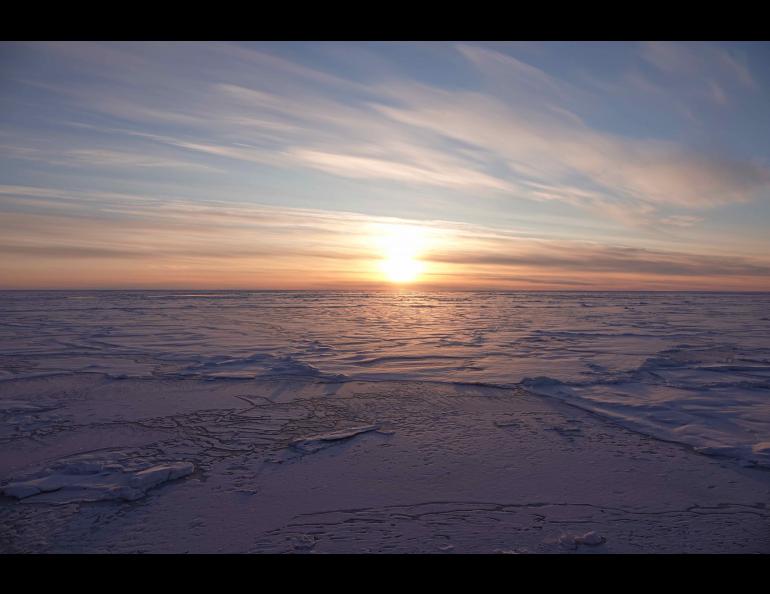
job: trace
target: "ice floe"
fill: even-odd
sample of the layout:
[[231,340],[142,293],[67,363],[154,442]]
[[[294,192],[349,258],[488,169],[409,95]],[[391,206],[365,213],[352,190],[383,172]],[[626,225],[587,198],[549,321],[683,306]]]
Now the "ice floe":
[[290,447],[304,453],[312,453],[330,446],[338,442],[350,439],[362,434],[378,430],[380,425],[374,424],[358,426],[342,430],[304,438],[298,439],[289,443]]
[[187,476],[194,472],[195,466],[190,462],[181,461],[164,463],[133,470],[119,463],[107,463],[89,460],[80,460],[44,470],[35,477],[9,483],[2,487],[2,494],[19,499],[25,499],[48,493],[55,493],[54,501],[64,502],[81,501],[94,501],[115,499],[133,501],[145,496],[147,491],[167,482]]
[[586,545],[592,547],[600,545],[606,542],[606,538],[602,537],[596,531],[590,531],[583,534],[562,534],[558,539],[558,543],[563,547],[567,549],[576,549],[580,545]]

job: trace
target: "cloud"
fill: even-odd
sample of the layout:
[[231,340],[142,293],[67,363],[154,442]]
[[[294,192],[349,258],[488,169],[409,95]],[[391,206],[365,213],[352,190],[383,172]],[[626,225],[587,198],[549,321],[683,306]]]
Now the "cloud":
[[507,241],[493,252],[456,252],[430,255],[431,260],[449,263],[469,265],[487,265],[503,268],[525,268],[540,271],[557,269],[562,276],[569,272],[590,273],[618,273],[651,277],[689,276],[712,277],[756,277],[770,275],[770,262],[752,260],[740,257],[713,256],[618,246],[581,244],[577,242],[543,241]]
[[[672,228],[686,219],[670,219],[669,208],[690,209],[689,217],[711,207],[751,201],[770,188],[770,172],[766,166],[717,148],[708,152],[665,138],[630,137],[591,126],[578,110],[590,104],[611,104],[617,98],[583,88],[507,54],[467,42],[455,48],[480,77],[473,88],[446,89],[389,74],[385,79],[366,84],[264,52],[233,44],[190,45],[114,44],[100,57],[99,46],[70,44],[56,51],[82,64],[91,77],[78,84],[46,83],[47,88],[93,110],[133,123],[129,126],[112,126],[112,133],[149,141],[179,151],[164,155],[153,149],[143,159],[127,149],[87,146],[67,147],[60,158],[86,164],[92,155],[94,164],[150,167],[154,158],[168,167],[190,167],[184,153],[274,167],[320,171],[348,179],[397,182],[408,186],[479,192],[479,196],[506,194],[512,201],[559,201],[586,211],[590,216],[610,219],[628,226],[648,225],[658,221]],[[707,95],[720,104],[728,101],[726,81],[749,88],[757,85],[742,58],[721,48],[698,44],[649,43],[639,46],[643,61],[669,76],[703,78]],[[194,54],[197,67],[175,67],[177,56]],[[141,73],[142,85],[132,84],[136,74]],[[107,69],[107,63],[121,64],[121,68]],[[16,155],[30,147],[21,145]]]
[[[382,112],[397,122],[430,130],[437,134],[481,148],[507,163],[512,176],[529,177],[528,181],[552,186],[550,197],[574,203],[577,195],[573,192],[559,193],[558,188],[581,184],[581,191],[603,196],[601,202],[621,204],[626,201],[658,207],[680,206],[698,209],[751,200],[757,193],[770,185],[770,170],[759,164],[726,155],[703,153],[670,141],[629,138],[591,129],[572,118],[561,115],[550,106],[544,109],[550,96],[511,108],[505,101],[478,93],[448,93],[406,86],[392,92],[402,101],[399,107],[380,107]],[[494,53],[487,50],[479,60],[493,60],[488,56]]]
[[211,172],[222,171],[208,164],[154,154],[142,153],[133,151],[98,148],[71,149],[37,148],[17,146],[0,145],[0,153],[7,158],[30,160],[49,164],[76,167],[104,167],[127,168],[170,169],[197,170]]
[[707,75],[724,77],[731,82],[738,83],[746,87],[755,88],[757,84],[748,67],[741,57],[715,45],[697,42],[680,42],[656,41],[641,44],[640,56],[661,71],[675,77],[702,78]]
[[[1,186],[0,195],[0,287],[44,286],[58,282],[68,287],[78,280],[82,286],[149,286],[235,286],[243,288],[276,288],[372,285],[380,283],[378,261],[383,257],[377,239],[393,224],[419,227],[425,246],[422,257],[426,264],[425,286],[490,288],[563,287],[609,288],[621,286],[698,288],[705,287],[770,288],[770,260],[736,255],[707,255],[606,243],[550,239],[492,227],[439,220],[425,221],[371,216],[348,212],[266,206],[216,201],[193,203],[167,198],[118,193],[85,193],[45,188]],[[40,212],[25,202],[7,202],[13,198],[64,202],[69,208]]]
[[446,165],[432,168],[418,167],[407,163],[359,156],[321,152],[300,149],[293,151],[291,155],[320,170],[351,178],[365,178],[386,179],[441,186],[452,188],[471,188],[501,190],[511,189],[504,181],[459,165],[453,167]]
[[[365,52],[356,57],[368,76],[353,81],[332,68],[322,69],[236,44],[120,44],[96,45],[34,46],[56,76],[25,72],[18,86],[7,85],[57,109],[38,114],[28,129],[7,114],[3,117],[2,152],[27,174],[12,177],[31,184],[0,187],[0,250],[8,256],[0,272],[7,277],[44,279],[55,268],[93,269],[93,282],[129,273],[133,282],[186,282],[205,273],[263,286],[287,286],[289,270],[310,283],[352,283],[371,275],[370,260],[378,257],[369,240],[386,218],[343,212],[342,208],[368,212],[395,212],[390,206],[419,195],[437,205],[435,222],[405,221],[428,228],[437,238],[429,255],[431,282],[469,287],[475,281],[510,286],[610,286],[624,278],[651,287],[667,282],[718,284],[725,280],[761,286],[768,272],[765,262],[731,254],[707,256],[669,250],[639,247],[649,235],[688,238],[711,209],[745,203],[768,195],[770,176],[766,162],[748,159],[721,142],[709,146],[688,144],[686,135],[602,118],[605,111],[623,115],[628,94],[679,104],[698,114],[693,96],[711,103],[714,110],[732,109],[737,92],[753,93],[758,85],[742,55],[713,46],[653,44],[632,47],[635,68],[624,71],[625,96],[616,85],[594,86],[562,69],[545,70],[500,51],[468,43],[445,47],[452,66],[467,74],[452,86],[440,86],[441,76],[421,76],[420,82],[394,64],[385,70]],[[540,223],[530,237],[486,226],[464,226],[450,220],[472,215],[490,225],[525,219],[532,211]],[[570,229],[591,237],[596,229],[615,238],[604,245],[555,241]],[[255,205],[269,190],[271,201],[296,199],[302,186],[302,200],[318,209],[293,209]],[[97,187],[134,188],[133,192],[101,192]],[[352,181],[337,185],[328,175]],[[237,194],[242,204],[223,199]]]

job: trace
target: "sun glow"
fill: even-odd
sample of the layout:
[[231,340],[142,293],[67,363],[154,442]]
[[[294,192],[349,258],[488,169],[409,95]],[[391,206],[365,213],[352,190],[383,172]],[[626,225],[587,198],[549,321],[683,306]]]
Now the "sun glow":
[[379,239],[380,248],[384,257],[380,262],[380,269],[388,281],[395,283],[406,283],[415,281],[423,271],[425,265],[418,259],[424,246],[424,239],[423,234],[419,228],[405,225],[388,225]]

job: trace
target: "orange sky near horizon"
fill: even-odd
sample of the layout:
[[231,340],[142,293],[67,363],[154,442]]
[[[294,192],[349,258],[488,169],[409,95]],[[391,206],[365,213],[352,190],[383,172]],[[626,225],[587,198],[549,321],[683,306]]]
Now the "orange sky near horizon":
[[[2,289],[89,289],[142,288],[175,289],[384,289],[398,287],[420,290],[461,289],[592,290],[770,290],[770,276],[758,274],[768,269],[765,262],[741,255],[701,255],[683,252],[612,246],[581,240],[531,238],[495,228],[441,221],[424,222],[325,211],[249,206],[223,208],[216,205],[191,209],[181,205],[151,207],[122,200],[120,209],[131,217],[116,222],[72,206],[54,215],[15,213],[3,218],[5,230],[0,245],[13,255],[0,261]],[[32,227],[44,231],[33,236],[27,230]]]

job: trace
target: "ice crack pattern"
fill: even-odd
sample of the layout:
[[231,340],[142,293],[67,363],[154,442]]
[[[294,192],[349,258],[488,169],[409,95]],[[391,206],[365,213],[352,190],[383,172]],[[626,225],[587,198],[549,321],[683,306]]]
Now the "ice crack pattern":
[[747,464],[770,466],[770,294],[684,293],[433,292],[259,291],[255,292],[106,291],[100,292],[0,292],[0,381],[54,374],[100,373],[119,378],[199,378],[238,379],[301,378],[327,382],[400,380],[521,386],[545,396],[558,397],[640,431],[691,446],[700,452],[739,458]]

